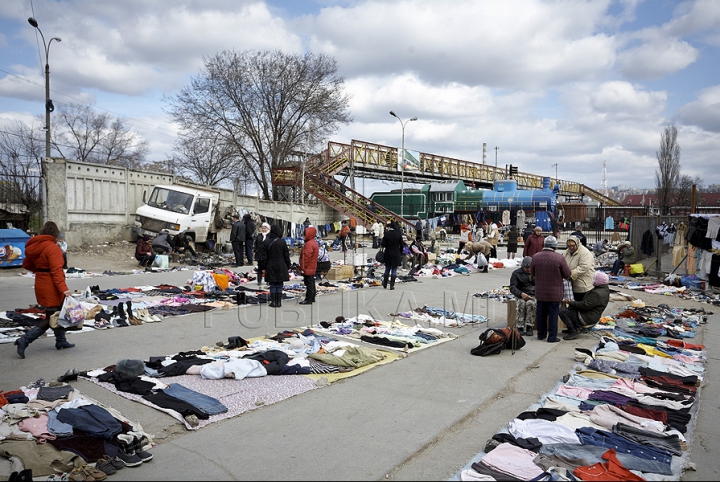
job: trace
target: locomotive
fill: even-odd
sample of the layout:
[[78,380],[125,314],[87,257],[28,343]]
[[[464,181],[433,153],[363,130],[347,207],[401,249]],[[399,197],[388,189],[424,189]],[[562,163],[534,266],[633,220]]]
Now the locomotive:
[[395,212],[408,219],[426,219],[455,214],[476,214],[482,212],[523,210],[529,222],[535,217],[534,223],[542,227],[543,231],[552,231],[558,203],[559,186],[550,187],[551,181],[549,177],[543,177],[543,189],[517,189],[517,180],[509,179],[495,181],[493,189],[477,189],[468,187],[461,181],[453,181],[433,182],[426,184],[419,189],[407,189],[373,193],[369,198],[375,203]]

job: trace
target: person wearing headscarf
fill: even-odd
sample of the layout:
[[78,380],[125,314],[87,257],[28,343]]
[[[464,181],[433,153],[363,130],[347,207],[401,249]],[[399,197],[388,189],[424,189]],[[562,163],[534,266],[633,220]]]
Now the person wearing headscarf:
[[145,234],[137,240],[135,255],[135,257],[139,262],[138,266],[143,267],[151,267],[156,255],[153,253],[152,248],[149,242],[150,238],[150,234]]
[[544,244],[544,238],[542,234],[542,227],[536,226],[528,237],[524,241],[523,257],[529,256],[532,257],[537,253],[543,250]]
[[257,262],[257,281],[258,287],[262,287],[263,274],[266,268],[267,262],[267,253],[264,242],[270,232],[270,225],[265,221],[261,226],[260,233],[257,234],[254,241],[254,249],[255,259]]
[[[45,333],[50,327],[51,316],[62,309],[65,298],[72,296],[72,291],[68,288],[63,267],[63,258],[61,249],[57,244],[60,232],[55,222],[47,221],[36,236],[31,237],[25,244],[25,256],[23,260],[23,268],[35,274],[34,288],[36,300],[39,306],[45,310],[45,318],[41,320],[22,336],[16,339],[14,343],[17,347],[17,353],[21,359],[25,359],[25,351],[29,345]],[[55,346],[57,350],[74,347],[75,345],[67,341],[65,328],[53,328],[55,336]]]
[[384,259],[385,269],[382,282],[383,289],[387,289],[389,279],[391,289],[393,291],[397,274],[397,269],[401,262],[403,249],[405,245],[401,228],[397,222],[393,221],[388,226],[381,241],[381,245],[385,250],[385,257]]
[[566,244],[567,248],[563,254],[572,272],[571,279],[572,289],[575,300],[581,301],[587,292],[589,292],[593,287],[595,268],[595,258],[591,251],[583,245],[580,239],[573,235],[569,235]]
[[535,297],[535,281],[531,274],[530,269],[533,257],[523,257],[519,268],[512,272],[509,287],[510,291],[515,297],[517,301],[516,318],[516,327],[520,333],[526,336],[533,336],[533,329],[536,319],[536,311],[537,303]]
[[282,307],[283,283],[290,280],[288,270],[291,264],[288,245],[282,237],[283,231],[279,225],[272,225],[269,233],[263,243],[267,252],[266,273],[265,278],[269,285],[270,297],[269,307],[278,308]]
[[562,339],[566,340],[571,340],[576,339],[579,335],[580,330],[584,330],[597,324],[609,302],[610,292],[608,284],[609,278],[607,274],[601,271],[595,271],[594,278],[593,288],[585,295],[581,301],[563,300],[568,306],[560,309],[559,316],[567,327],[568,334]]

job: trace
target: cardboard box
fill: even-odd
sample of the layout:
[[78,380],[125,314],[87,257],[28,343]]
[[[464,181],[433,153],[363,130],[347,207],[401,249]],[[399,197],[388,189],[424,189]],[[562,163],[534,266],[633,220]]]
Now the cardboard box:
[[343,265],[341,266],[337,266],[331,267],[326,276],[330,280],[340,280],[347,279],[351,278],[354,274],[354,267],[350,265]]
[[430,263],[434,263],[436,259],[436,257],[435,253],[427,253],[428,261]]

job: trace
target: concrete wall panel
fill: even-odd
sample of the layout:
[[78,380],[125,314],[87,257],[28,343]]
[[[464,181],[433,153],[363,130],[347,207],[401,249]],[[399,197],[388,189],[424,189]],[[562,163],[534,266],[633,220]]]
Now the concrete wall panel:
[[[176,184],[178,180],[172,175],[153,172],[127,169],[122,167],[102,165],[53,158],[53,162],[43,162],[47,180],[48,202],[48,219],[57,223],[70,246],[125,240],[130,240],[130,227],[134,222],[136,209],[143,204],[143,193],[149,196],[153,186],[157,184]],[[300,223],[308,216],[314,223],[331,223],[345,218],[337,212],[324,204],[303,205],[285,202],[266,201],[254,196],[237,195],[232,189],[214,188],[219,191],[221,200],[233,206],[236,211],[243,209],[270,217]]]

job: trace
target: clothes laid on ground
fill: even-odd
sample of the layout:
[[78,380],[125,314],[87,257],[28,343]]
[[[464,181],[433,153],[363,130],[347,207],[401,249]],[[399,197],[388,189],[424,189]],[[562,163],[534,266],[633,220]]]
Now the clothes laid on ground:
[[[645,306],[636,310],[630,308],[613,316],[619,320],[632,318],[635,322],[630,332],[617,328],[601,335],[595,350],[575,349],[576,365],[559,383],[538,402],[512,420],[486,444],[485,449],[451,480],[479,480],[489,475],[499,480],[526,480],[543,476],[542,480],[568,480],[568,474],[581,480],[660,480],[664,475],[678,477],[685,463],[674,459],[688,457],[686,438],[688,424],[697,411],[697,391],[703,379],[706,351],[703,345],[686,343],[672,338],[664,340],[639,336],[640,325],[682,326],[689,331],[694,331],[693,312]],[[531,439],[540,441],[540,446],[526,444]]]

